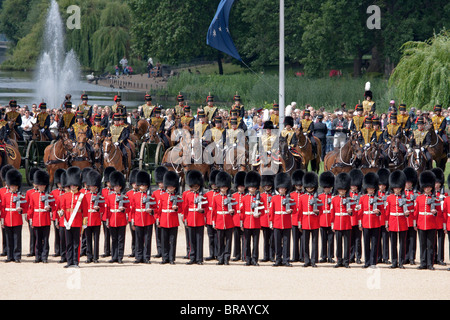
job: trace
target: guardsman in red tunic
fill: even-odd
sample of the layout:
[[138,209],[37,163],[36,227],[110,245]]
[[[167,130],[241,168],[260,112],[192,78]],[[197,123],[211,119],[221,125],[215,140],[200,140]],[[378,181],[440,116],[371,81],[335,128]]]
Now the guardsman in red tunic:
[[[10,170],[13,169],[13,166],[7,164],[2,167],[0,171],[0,175],[2,182],[3,186],[0,189],[0,198],[3,193],[8,192],[8,188],[5,184],[6,177],[6,173]],[[2,237],[2,247],[1,255],[3,256],[7,255],[6,248],[7,248],[6,239],[6,234],[5,229],[1,229]],[[3,116],[0,117],[0,121],[4,121],[5,120],[1,119]],[[33,244],[33,252],[34,250],[34,242]],[[0,110],[0,113],[4,111]]]
[[[304,258],[305,250],[303,243],[302,234],[302,230],[298,226],[298,212],[295,212],[291,215],[292,219],[292,257],[291,262],[304,262]],[[292,173],[291,180],[292,184],[295,189],[289,196],[298,204],[300,196],[304,194],[303,185],[303,177],[305,173],[303,169],[298,169]]]
[[231,255],[231,250],[232,234],[234,226],[233,215],[235,214],[235,210],[233,209],[235,201],[230,193],[232,177],[226,172],[221,171],[217,174],[215,182],[217,187],[221,192],[213,198],[212,211],[212,219],[213,227],[217,229],[218,241],[218,265],[228,265]]
[[432,171],[423,171],[419,177],[419,182],[422,194],[417,197],[414,208],[414,215],[417,220],[417,226],[419,239],[420,257],[420,265],[417,269],[425,269],[434,270],[433,263],[434,265],[434,250],[437,222],[437,217],[442,215],[441,205],[439,199],[436,195],[434,190],[436,181],[436,177]]
[[33,180],[39,190],[31,195],[29,204],[28,215],[34,230],[36,242],[35,245],[35,263],[41,262],[46,263],[48,262],[49,248],[49,239],[51,220],[51,213],[54,208],[55,202],[53,196],[52,196],[46,192],[49,184],[49,176],[47,172],[40,170],[35,172]]
[[351,234],[350,257],[350,263],[354,263],[356,259],[356,264],[361,264],[362,250],[361,239],[362,241],[362,233],[359,227],[358,215],[356,213],[359,209],[357,206],[361,195],[362,183],[364,175],[360,169],[352,169],[349,173],[351,178],[350,195],[354,204],[351,207],[354,213],[351,217],[352,230]]
[[130,215],[128,219],[128,223],[131,235],[131,253],[128,257],[135,257],[135,229],[132,224],[131,219],[131,213],[133,209],[132,207],[132,203],[131,199],[133,195],[139,192],[139,188],[136,184],[136,177],[139,170],[140,169],[136,168],[132,170],[131,171],[129,175],[129,183],[131,187],[131,189],[125,193],[130,201]]
[[[27,257],[35,256],[35,238],[33,228],[29,219],[31,219],[30,218],[27,213],[27,221],[29,229],[30,240],[29,247],[29,252],[27,255]],[[36,167],[34,167],[30,169],[29,175],[30,183],[32,186],[32,188],[26,191],[25,196],[25,198],[28,204],[30,203],[30,197],[33,193],[37,191],[37,188],[33,181],[34,175],[34,173],[38,170],[40,170]],[[3,170],[6,166],[2,168]],[[0,189],[0,193],[2,189]]]
[[[160,196],[166,192],[164,187],[163,178],[165,174],[168,170],[165,166],[160,166],[155,169],[155,181],[158,187],[158,189],[154,191],[153,191],[152,195],[151,195],[154,200],[156,203],[154,207],[152,208],[155,210],[157,205],[158,206],[159,206]],[[154,223],[156,243],[157,253],[154,257],[159,258],[162,256],[161,247],[161,230],[157,223]]]
[[[314,172],[306,172],[303,178],[303,186],[305,189],[305,194],[303,194],[297,204],[298,218],[298,226],[303,232],[303,237],[302,241],[304,245],[304,256],[305,262],[303,266],[306,267],[310,266],[317,267],[316,263],[318,260],[318,246],[320,222],[319,216],[320,212],[319,208],[324,205],[318,197],[317,189],[319,188],[318,175]],[[311,252],[309,246],[310,240],[311,238]]]
[[[444,222],[444,218],[442,214],[436,216],[436,228],[437,234],[435,239],[434,250],[435,253],[434,258],[434,263],[445,266],[444,257],[445,235],[443,226]],[[430,170],[435,174],[436,178],[435,190],[436,192],[436,199],[440,202],[442,211],[444,199],[449,195],[445,191],[445,180],[444,173],[441,168],[437,167]]]
[[[246,261],[245,265],[258,265],[259,253],[259,238],[261,226],[260,221],[260,216],[264,210],[264,206],[261,200],[259,190],[261,179],[259,172],[251,171],[246,174],[244,183],[248,191],[247,195],[244,196],[243,205],[241,212],[241,218],[244,235],[244,245]],[[251,246],[253,240],[253,250]]]
[[352,229],[351,222],[351,216],[353,211],[351,208],[351,199],[349,196],[349,192],[351,181],[350,175],[347,173],[340,173],[336,176],[334,189],[338,194],[333,197],[331,205],[331,225],[336,237],[336,252],[337,264],[333,267],[344,267],[349,268],[350,243],[351,229]]
[[110,174],[109,179],[114,192],[107,197],[106,200],[107,225],[109,226],[111,235],[111,260],[107,261],[110,263],[118,262],[119,264],[123,263],[125,241],[126,227],[128,223],[128,216],[130,213],[130,205],[129,200],[125,193],[126,182],[123,173],[118,171],[115,171]]
[[59,204],[59,214],[63,216],[64,222],[60,227],[65,228],[66,252],[67,263],[64,268],[73,267],[78,267],[81,249],[81,244],[82,230],[87,224],[88,208],[88,204],[85,197],[85,194],[80,192],[82,185],[81,170],[77,167],[69,167],[66,171],[65,175],[67,179],[66,184],[70,189],[70,191],[65,193],[60,199]]
[[[450,230],[450,197],[448,196],[447,196],[444,201],[443,206],[443,210],[442,212],[444,224],[443,223],[443,228],[445,233],[448,234]],[[447,184],[450,190],[450,173],[447,178]],[[450,235],[449,238],[449,255],[450,253]],[[450,267],[446,270],[450,271]]]
[[263,212],[260,217],[260,222],[263,234],[263,259],[260,261],[263,262],[274,261],[274,249],[273,230],[270,226],[269,211],[271,202],[273,197],[275,193],[274,186],[274,173],[265,171],[261,177],[261,186],[263,190],[261,194],[261,200],[265,208]]
[[273,197],[269,213],[271,226],[274,230],[275,253],[276,259],[273,266],[293,266],[289,263],[291,230],[292,224],[292,219],[291,215],[297,210],[295,203],[290,197],[288,193],[291,187],[291,179],[288,174],[283,172],[284,173],[278,173],[275,177],[275,188],[279,194]]
[[[107,257],[111,255],[111,240],[110,229],[108,228],[106,223],[107,219],[107,212],[105,211],[102,215],[102,222],[104,238],[104,255],[103,253],[101,257]],[[104,169],[103,176],[104,187],[102,190],[102,195],[105,200],[105,202],[109,195],[113,193],[113,189],[111,186],[109,178],[110,174],[116,170],[115,168],[110,166]]]
[[157,221],[161,229],[161,245],[162,259],[161,264],[175,264],[176,250],[178,226],[179,226],[179,215],[182,215],[183,211],[183,205],[182,198],[179,194],[179,177],[177,173],[173,171],[167,171],[164,175],[163,179],[164,187],[166,191],[160,195],[159,201],[156,213]]
[[[407,229],[406,252],[405,263],[415,264],[416,251],[417,239],[417,231],[415,222],[416,222],[415,218],[413,214],[412,214],[407,217],[407,221],[408,231]],[[405,196],[409,201],[409,205],[408,207],[410,211],[414,211],[414,204],[415,200],[419,194],[416,189],[418,177],[417,171],[411,167],[407,167],[403,169],[406,177],[405,190]]]
[[136,178],[136,184],[139,189],[139,191],[130,196],[131,210],[131,221],[132,225],[135,229],[136,236],[135,251],[135,263],[150,263],[151,253],[151,243],[153,224],[155,223],[154,210],[156,206],[156,202],[149,192],[149,188],[151,184],[151,178],[148,172],[142,170],[137,173]]
[[[386,200],[386,208],[385,213],[387,217],[386,228],[390,234],[392,261],[390,268],[398,268],[396,267],[404,268],[405,254],[406,234],[408,229],[407,220],[407,216],[414,213],[409,211],[409,204],[403,191],[406,183],[406,176],[402,170],[396,170],[390,174],[389,183],[391,190],[393,190],[394,194],[389,195]],[[397,251],[397,240],[399,244],[399,248]]]
[[323,263],[327,262],[331,263],[335,263],[334,258],[334,233],[331,228],[331,201],[333,197],[332,192],[334,185],[335,178],[333,173],[330,171],[326,171],[321,173],[319,177],[319,184],[323,189],[323,193],[319,194],[319,199],[323,205],[319,207],[319,220],[321,240],[321,251],[319,263]]
[[188,265],[190,265],[195,263],[200,265],[203,264],[203,250],[204,230],[204,226],[206,222],[206,215],[208,208],[208,203],[207,199],[204,195],[203,190],[204,181],[202,173],[197,170],[192,170],[187,173],[186,181],[190,188],[191,192],[183,194],[183,213],[189,236],[189,246],[190,248]]
[[243,203],[243,199],[246,193],[244,179],[245,181],[246,172],[242,171],[238,171],[234,178],[234,187],[236,191],[233,195],[233,197],[236,203],[235,208],[235,215],[233,215],[234,226],[233,235],[233,257],[232,261],[236,261],[241,260],[245,261],[245,257],[243,237],[243,232],[240,225],[240,217]]
[[359,204],[360,209],[359,209],[357,214],[359,218],[359,225],[363,232],[364,248],[364,257],[365,263],[363,268],[372,267],[376,266],[378,257],[377,256],[378,243],[380,232],[380,216],[384,214],[384,202],[377,195],[379,179],[377,174],[373,172],[368,172],[363,179],[363,192],[366,193],[360,197]]
[[5,180],[8,190],[0,196],[1,208],[1,225],[5,232],[6,236],[6,245],[7,258],[5,262],[9,262],[13,261],[17,262],[21,262],[22,227],[23,221],[22,214],[25,214],[27,210],[27,204],[25,200],[25,196],[22,195],[20,191],[22,179],[21,173],[15,169],[11,169],[6,174]]
[[205,258],[206,261],[211,261],[209,260],[217,259],[218,251],[217,230],[213,228],[212,223],[212,206],[214,197],[220,193],[215,183],[216,177],[220,170],[214,170],[210,172],[209,180],[209,184],[210,190],[205,195],[208,202],[208,206],[206,214],[206,225],[207,231],[210,256]]
[[87,226],[85,231],[86,237],[86,252],[87,258],[86,263],[92,263],[90,262],[99,263],[99,241],[101,222],[101,217],[105,212],[105,200],[101,194],[101,174],[94,170],[91,170],[86,177],[86,184],[89,191],[84,195],[88,204],[87,217]]
[[[380,216],[380,233],[378,251],[378,263],[390,264],[389,257],[389,233],[386,228],[388,216],[385,214],[384,216]],[[386,200],[389,193],[389,182],[390,170],[386,168],[382,168],[378,170],[377,174],[379,178],[379,183],[378,196],[384,203],[384,208],[386,208]]]
[[[60,217],[58,213],[60,209],[60,200],[62,196],[66,193],[66,191],[62,182],[62,175],[66,173],[65,169],[60,168],[55,171],[54,178],[54,184],[58,187],[51,192],[55,200],[55,209],[53,212],[52,220],[55,227],[55,257],[59,251],[61,258],[60,263],[67,262],[66,255],[66,248],[65,235],[64,220],[62,216]],[[65,177],[65,181],[68,179]]]

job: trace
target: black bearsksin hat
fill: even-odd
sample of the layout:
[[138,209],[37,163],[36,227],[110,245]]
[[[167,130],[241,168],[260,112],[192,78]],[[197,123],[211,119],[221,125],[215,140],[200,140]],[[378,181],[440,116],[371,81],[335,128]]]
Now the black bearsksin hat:
[[445,180],[444,173],[442,169],[438,167],[435,167],[434,169],[433,167],[431,171],[434,173],[436,179],[436,183],[440,183],[442,187],[445,183]]
[[309,171],[305,173],[303,177],[303,186],[305,189],[308,188],[313,188],[316,190],[317,190],[319,185],[318,176],[315,172],[311,171]]
[[96,186],[98,189],[98,193],[101,189],[101,182],[102,178],[100,173],[99,172],[95,170],[90,170],[92,171],[88,171],[85,178],[85,183],[88,187],[91,186]]
[[426,187],[431,187],[432,189],[432,193],[433,193],[435,189],[436,177],[432,170],[425,170],[427,171],[423,171],[419,176],[419,183],[421,192],[423,192]]
[[93,170],[95,170],[91,167],[86,167],[82,169],[81,172],[82,183],[85,184],[86,180],[86,177],[88,173],[89,172]]
[[49,184],[49,174],[45,171],[41,170],[37,170],[34,174],[33,179],[33,183],[37,185],[43,185],[48,186]]
[[136,178],[137,174],[140,170],[137,168],[133,169],[130,173],[129,180],[129,184],[131,185],[136,183]]
[[351,186],[356,186],[358,187],[358,191],[360,191],[362,187],[363,179],[364,175],[360,169],[355,169],[352,169],[349,173],[351,180]]
[[65,169],[64,172],[62,172],[60,179],[61,186],[64,188],[69,187],[67,184],[67,173]]
[[22,174],[16,169],[10,169],[6,174],[5,180],[6,184],[6,185],[11,186],[11,185],[18,186],[19,190],[21,188],[22,180]]
[[334,188],[336,192],[337,191],[340,189],[343,189],[347,191],[349,191],[351,183],[351,179],[349,174],[345,172],[342,172],[338,174],[335,179],[335,184]]
[[151,178],[149,173],[147,171],[141,170],[139,171],[138,171],[136,175],[136,179],[135,183],[139,186],[141,185],[145,185],[150,186],[151,182]]
[[12,165],[8,164],[7,164],[1,168],[0,173],[0,174],[2,181],[5,181],[6,175],[6,173],[10,170],[15,168]]
[[261,177],[259,173],[255,171],[250,171],[246,173],[244,184],[246,188],[251,187],[259,188],[261,183]]
[[418,180],[418,175],[416,170],[415,170],[411,167],[407,167],[403,169],[404,174],[405,172],[406,182],[411,182],[414,188],[416,187]]
[[124,193],[126,185],[126,181],[123,173],[119,171],[115,171],[111,173],[109,177],[111,186],[114,188],[116,186],[120,186],[121,188],[121,193]]
[[292,186],[291,179],[288,173],[282,172],[280,173],[278,173],[275,177],[275,189],[277,190],[280,188],[286,188],[288,192]]
[[82,188],[82,172],[80,168],[75,166],[71,167],[66,170],[67,178],[67,182],[68,186],[70,186],[74,185],[80,187],[78,188]]
[[366,189],[371,188],[375,189],[375,193],[378,189],[379,185],[379,178],[377,174],[373,172],[368,172],[368,173],[364,175],[363,182],[363,190],[368,190]]
[[246,172],[242,171],[238,171],[234,177],[234,187],[237,188],[239,186],[245,186],[245,180]]
[[216,176],[216,178],[215,183],[217,188],[226,187],[229,189],[231,188],[232,179],[231,175],[226,172],[222,171],[220,171]]
[[291,179],[292,185],[303,185],[303,178],[305,174],[304,170],[300,169],[296,169],[292,174]]
[[319,183],[322,188],[333,188],[334,186],[335,178],[334,174],[330,171],[324,171],[326,172],[322,172],[319,177]]
[[209,186],[215,185],[215,180],[217,175],[220,171],[216,169],[210,172],[209,179]]
[[34,174],[37,170],[41,170],[40,169],[36,167],[32,167],[29,172],[29,179],[31,184],[35,183],[34,182]]
[[261,185],[262,187],[270,185],[270,186],[274,187],[274,181],[275,175],[272,171],[266,170],[261,175]]
[[168,170],[165,166],[158,166],[155,170],[155,182],[158,183],[163,183],[163,179],[165,174]]
[[55,171],[54,176],[54,183],[55,185],[62,184],[61,179],[62,174],[65,172],[66,172],[66,170],[61,168],[59,168]]
[[105,183],[110,181],[110,176],[112,172],[116,171],[116,168],[111,166],[110,166],[106,168],[105,169],[103,173],[103,180]]
[[186,176],[186,181],[187,185],[191,186],[195,185],[199,185],[201,188],[204,184],[204,180],[203,176],[201,172],[197,170],[189,170]]
[[174,171],[167,171],[164,175],[163,180],[164,186],[165,188],[170,187],[175,187],[175,193],[178,193],[179,187],[179,175]]
[[389,186],[391,189],[398,188],[404,189],[406,181],[406,177],[405,173],[401,170],[397,170],[393,172],[392,172],[389,177]]
[[378,170],[377,174],[379,178],[379,185],[386,185],[387,189],[389,188],[389,178],[391,173],[389,169],[385,168],[382,168]]

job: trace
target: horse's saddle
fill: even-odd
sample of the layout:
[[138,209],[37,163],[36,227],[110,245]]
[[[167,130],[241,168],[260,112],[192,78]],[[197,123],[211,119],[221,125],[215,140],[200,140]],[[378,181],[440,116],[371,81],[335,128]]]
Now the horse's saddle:
[[17,156],[15,150],[12,148],[4,144],[3,144],[1,145],[0,146],[0,151],[4,151],[6,154],[10,159],[15,160]]

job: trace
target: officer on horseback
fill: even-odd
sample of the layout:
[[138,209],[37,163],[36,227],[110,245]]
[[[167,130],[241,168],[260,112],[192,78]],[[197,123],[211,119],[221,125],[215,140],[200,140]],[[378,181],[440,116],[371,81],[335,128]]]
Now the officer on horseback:
[[6,119],[4,119],[8,122],[12,121],[14,124],[14,129],[17,134],[18,134],[19,138],[19,140],[25,140],[23,139],[22,128],[20,127],[22,124],[22,119],[20,113],[16,112],[17,102],[16,100],[12,100],[9,102],[9,106],[11,110],[7,113],[6,114]]
[[91,126],[91,129],[93,137],[97,136],[106,137],[108,131],[107,130],[104,126],[101,125],[101,115],[97,114],[94,117],[94,124],[95,125]]
[[245,114],[245,110],[243,105],[241,104],[241,100],[240,95],[239,95],[236,93],[233,98],[234,102],[234,105],[232,105],[231,110],[235,110],[234,109],[238,110],[238,116],[242,118],[243,118]]
[[431,168],[432,158],[427,148],[431,145],[431,137],[430,133],[426,130],[425,129],[425,120],[423,117],[419,117],[417,121],[417,129],[413,131],[413,135],[411,141],[411,147],[415,147],[416,146],[420,147],[420,150],[425,154],[427,161],[427,166],[430,170]]
[[210,95],[208,95],[206,100],[207,104],[204,108],[203,110],[207,119],[207,123],[212,124],[212,122],[213,122],[218,110],[218,108],[214,106],[214,96]]
[[374,129],[372,127],[372,119],[370,118],[366,118],[364,124],[364,128],[361,129],[360,132],[361,133],[358,138],[360,142],[360,144],[364,146],[365,150],[366,149],[372,144],[373,140]]
[[[94,138],[93,137],[92,131],[88,124],[85,123],[84,113],[82,111],[78,111],[76,115],[76,123],[72,125],[72,129],[70,133],[69,134],[69,138],[73,140],[77,143],[79,135],[83,133],[87,135],[86,136],[87,140]],[[87,153],[88,153],[91,163],[94,163],[95,157],[94,151],[90,144],[86,141],[85,145]]]
[[90,128],[92,124],[91,125],[90,119],[92,115],[92,106],[90,105],[88,105],[88,95],[84,93],[83,93],[81,97],[82,102],[77,108],[77,112],[81,112],[83,116],[84,121]]
[[1,164],[0,168],[7,164],[7,155],[5,149],[5,145],[9,139],[10,129],[10,128],[7,121],[5,120],[4,119],[5,113],[4,109],[0,109],[0,150],[1,160]]
[[153,111],[153,110],[155,107],[156,106],[152,105],[152,98],[150,94],[146,94],[145,97],[145,104],[141,106],[140,116],[148,120],[152,117]]
[[[402,127],[397,121],[397,113],[393,113],[390,115],[390,119],[391,123],[389,123],[384,131],[383,135],[383,139],[387,147],[389,145],[394,137],[401,137],[403,132]],[[407,151],[402,143],[399,146],[400,152],[404,155],[406,160],[406,153]]]
[[174,111],[176,117],[181,117],[184,113],[184,106],[185,108],[184,101],[184,96],[183,96],[180,91],[177,97],[178,104],[179,105],[175,106]]
[[[247,131],[247,127],[243,120],[239,115],[239,110],[237,109],[232,109],[230,112],[230,118],[236,118],[237,120],[238,128],[243,130],[245,132]],[[228,129],[231,129],[231,123],[228,123]]]
[[272,122],[272,126],[275,128],[278,128],[279,126],[279,104],[275,102],[274,101],[273,108],[273,112],[271,116],[270,117],[270,121]]
[[39,106],[40,112],[37,116],[37,122],[41,133],[47,137],[49,141],[52,141],[53,139],[49,128],[51,123],[49,113],[47,113],[47,107],[45,102],[42,102]]
[[115,103],[111,108],[113,112],[113,113],[117,113],[121,115],[124,114],[125,114],[126,116],[127,112],[126,106],[122,105],[121,101],[121,97],[120,95],[116,95],[114,98]]
[[164,132],[166,119],[162,117],[161,116],[161,109],[159,106],[154,108],[153,113],[153,117],[150,118],[150,125],[154,126],[158,135],[163,142],[165,147],[166,150],[170,147],[170,143],[165,133]]
[[209,144],[205,136],[205,132],[210,129],[210,125],[207,122],[205,111],[201,110],[197,112],[198,121],[194,126],[194,137],[202,140],[202,146],[205,147]]
[[115,145],[117,147],[121,150],[123,159],[123,164],[126,171],[128,167],[128,153],[126,149],[125,142],[128,140],[130,133],[127,127],[120,124],[120,119],[121,115],[118,113],[113,114],[113,125],[110,126],[108,136],[112,136],[112,141]]
[[75,122],[75,115],[72,111],[72,104],[69,100],[68,102],[65,102],[64,106],[66,111],[64,113],[60,119],[58,123],[58,129],[65,129],[69,131],[72,127]]
[[179,128],[183,128],[183,127],[187,128],[188,127],[191,134],[193,133],[194,129],[194,117],[191,116],[191,107],[186,105],[184,108],[184,114],[180,119]]
[[409,116],[407,113],[406,106],[405,104],[401,104],[400,103],[399,108],[400,113],[397,118],[397,122],[400,124],[405,135],[405,136],[409,138],[411,133],[411,121]]
[[446,121],[445,117],[441,115],[442,108],[441,105],[436,105],[434,108],[435,115],[432,117],[432,121],[434,129],[437,135],[439,135],[442,139],[444,143],[444,149],[447,156],[448,157],[450,156],[449,153],[449,147],[448,138],[446,134]]
[[314,159],[317,152],[317,147],[316,142],[312,134],[314,130],[314,124],[311,118],[310,111],[311,110],[307,109],[304,112],[303,118],[300,123],[300,130],[301,134],[305,135],[310,141],[312,146],[312,150],[314,157]]

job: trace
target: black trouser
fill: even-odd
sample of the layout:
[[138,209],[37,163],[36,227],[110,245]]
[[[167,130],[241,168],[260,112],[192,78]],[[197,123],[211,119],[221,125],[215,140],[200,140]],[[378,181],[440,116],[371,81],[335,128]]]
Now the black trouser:
[[[392,263],[393,267],[398,265],[403,266],[404,262],[405,262],[406,248],[406,237],[407,231],[399,231],[401,232],[394,231],[390,231],[391,252],[392,258]],[[399,250],[397,250],[397,240],[398,238],[399,246]]]
[[405,261],[410,263],[414,261],[416,256],[417,238],[417,231],[413,228],[415,227],[409,227],[407,231],[406,250],[406,254]]
[[332,227],[320,227],[321,243],[321,259],[326,259],[331,260],[334,256],[334,233],[331,228]]
[[46,260],[48,259],[49,251],[49,242],[50,226],[43,226],[39,227],[34,227],[35,239],[36,239],[35,248],[36,261],[41,261]]
[[155,235],[156,241],[157,255],[160,256],[162,255],[161,246],[161,229],[156,223],[154,224],[155,228]]
[[135,226],[135,255],[136,261],[150,261],[151,253],[151,246],[153,225],[146,226]]
[[129,227],[131,235],[131,256],[134,257],[135,255],[135,230],[132,229],[132,226],[130,221],[129,223]]
[[55,252],[55,256],[59,256],[61,255],[60,236],[58,228],[56,226],[56,221],[53,221],[53,223],[55,234],[54,246]]
[[187,227],[186,226],[185,224],[184,226],[185,232],[186,248],[186,254],[185,258],[188,259],[190,255],[191,250],[190,247],[190,235]]
[[385,226],[381,226],[380,229],[379,245],[378,256],[378,260],[383,260],[384,262],[388,262],[389,258],[389,233],[386,229]]
[[66,251],[67,265],[78,265],[79,261],[79,257],[80,237],[81,227],[71,227],[69,230],[65,229],[66,245]]
[[210,225],[207,225],[207,230],[209,249],[210,257],[213,258],[217,258],[218,254],[218,247],[217,234],[217,230],[212,227],[214,226]]
[[324,138],[320,139],[322,151],[321,149],[321,153],[322,152],[321,156],[321,160],[323,161],[326,154],[326,148],[327,142],[326,135]]
[[104,234],[104,255],[106,256],[110,256],[111,254],[111,243],[110,230],[106,225],[106,221],[102,221],[102,223]]
[[380,228],[363,228],[362,234],[363,232],[364,246],[364,254],[365,266],[374,266],[377,264],[378,252],[378,246],[380,234]]
[[161,243],[162,261],[165,262],[175,262],[177,238],[178,228],[179,227],[174,227],[170,228],[160,227],[161,231]]
[[273,233],[273,229],[272,229],[268,227],[262,227],[264,244],[263,242],[263,260],[269,261],[273,261],[274,259],[274,253],[275,251],[274,246]]
[[359,260],[361,259],[362,255],[362,244],[361,246],[362,233],[357,224],[356,226],[352,226],[351,238],[350,257],[350,261]]
[[66,240],[65,227],[61,226],[60,225],[56,232],[58,233],[60,242],[59,241],[61,260],[62,262],[66,262],[67,261],[66,254]]
[[[246,262],[250,263],[257,263],[259,258],[259,243],[260,229],[244,229],[244,248],[245,252]],[[251,243],[253,240],[253,248],[252,250]]]
[[238,260],[241,259],[245,261],[245,253],[243,249],[243,243],[242,239],[243,235],[243,232],[240,227],[234,227],[233,230],[233,257]]
[[1,232],[2,234],[2,255],[7,255],[7,246],[6,233],[4,229],[2,228]]
[[436,229],[424,230],[419,229],[418,232],[419,239],[420,257],[420,267],[432,267],[434,263],[434,245],[436,234]]
[[434,250],[435,254],[434,261],[435,263],[440,262],[444,262],[444,250],[445,238],[445,234],[443,229],[436,229],[437,233],[434,244]]
[[100,225],[98,226],[90,226],[85,229],[86,240],[86,244],[87,248],[86,251],[87,259],[90,261],[99,259],[99,245],[100,229]]
[[203,262],[203,253],[204,231],[204,226],[199,226],[195,227],[187,227],[187,230],[189,234],[190,246],[190,253],[189,255],[190,261],[200,263],[198,262]]
[[[310,230],[306,229],[303,230],[302,240],[304,247],[305,255],[304,253],[304,258],[305,264],[310,264],[315,265],[318,260],[318,245],[319,233],[319,229]],[[310,239],[312,240],[311,243],[311,252],[309,247]]]
[[221,263],[227,262],[230,260],[231,252],[232,237],[233,233],[233,228],[229,228],[231,229],[219,229],[217,230],[218,240],[218,262]]
[[35,242],[36,244],[34,229],[30,224],[30,222],[31,221],[27,220],[28,224],[28,227],[30,236],[29,249],[29,253],[31,256],[35,256]]
[[292,261],[303,261],[304,259],[304,254],[305,250],[304,245],[302,238],[302,230],[299,229],[298,226],[292,226]]
[[274,241],[275,247],[276,263],[279,263],[286,264],[289,262],[290,254],[290,245],[291,229],[278,229],[274,228]]
[[351,229],[348,230],[337,230],[335,231],[336,241],[336,253],[337,263],[341,265],[343,264],[345,265],[349,265],[350,247]]
[[123,259],[124,253],[125,242],[126,226],[121,226],[117,227],[110,227],[111,239],[111,260],[115,262],[121,261]]
[[6,250],[7,254],[7,259],[10,260],[15,260],[17,261],[21,259],[22,237],[22,225],[18,225],[20,226],[9,227],[5,226],[4,230],[6,234],[6,242],[7,246]]

